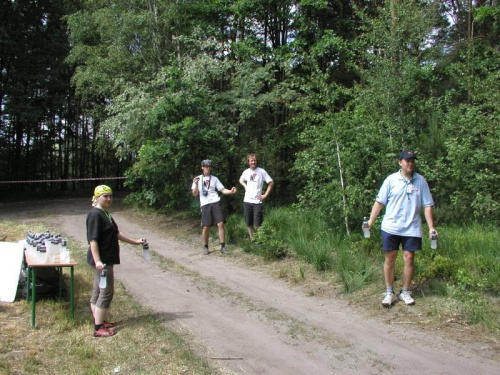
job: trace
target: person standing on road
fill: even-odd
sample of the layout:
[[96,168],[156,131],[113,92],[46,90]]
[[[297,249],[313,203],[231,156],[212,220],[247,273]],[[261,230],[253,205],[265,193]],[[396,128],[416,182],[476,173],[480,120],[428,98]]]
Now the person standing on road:
[[422,221],[420,212],[423,206],[425,218],[429,228],[429,236],[438,235],[434,227],[433,212],[434,202],[428,185],[424,177],[415,172],[416,155],[413,151],[403,150],[400,155],[398,162],[401,170],[388,176],[382,184],[372,208],[368,224],[370,228],[385,205],[386,209],[381,228],[383,247],[385,253],[384,272],[386,292],[381,304],[385,307],[391,306],[396,300],[393,287],[395,276],[395,263],[400,245],[402,245],[404,266],[403,273],[403,286],[398,298],[408,305],[414,305],[416,301],[412,298],[409,290],[414,271],[414,252],[422,249]]
[[[87,262],[94,268],[93,289],[90,301],[91,309],[94,320],[94,337],[110,337],[116,333],[110,328],[116,327],[116,323],[104,321],[114,295],[114,265],[120,264],[120,253],[119,240],[135,245],[141,245],[146,239],[133,239],[120,232],[116,223],[109,213],[108,210],[112,203],[113,196],[111,187],[104,185],[99,185],[94,189],[93,203],[93,207],[87,216],[86,222],[87,238],[89,245],[87,256]],[[106,286],[101,288],[100,285],[101,274],[104,269],[107,273],[106,280]]]
[[202,220],[201,219],[202,232],[203,252],[204,256],[209,254],[208,242],[209,240],[210,229],[213,225],[217,225],[221,251],[225,255],[227,252],[225,241],[225,218],[220,200],[220,197],[217,191],[225,195],[231,195],[236,193],[237,189],[233,186],[230,190],[225,188],[218,178],[211,174],[212,166],[212,161],[207,159],[201,162],[202,174],[193,178],[192,187],[192,196],[199,196]]
[[[274,182],[268,173],[263,169],[258,166],[258,160],[256,154],[249,154],[246,161],[249,168],[244,171],[243,172],[239,180],[240,184],[245,188],[244,203],[244,216],[250,238],[253,238],[255,229],[261,226],[263,221],[263,200],[268,197],[274,185]],[[264,182],[267,183],[267,189],[263,195],[262,192]]]

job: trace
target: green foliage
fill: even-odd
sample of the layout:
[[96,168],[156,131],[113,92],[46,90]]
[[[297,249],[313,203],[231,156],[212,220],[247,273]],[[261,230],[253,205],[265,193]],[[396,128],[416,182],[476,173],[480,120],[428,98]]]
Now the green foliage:
[[418,253],[416,261],[415,277],[416,281],[428,279],[448,280],[450,284],[464,291],[480,291],[490,293],[496,296],[500,295],[500,267],[499,263],[500,255],[497,244],[500,239],[497,228],[489,226],[482,226],[475,224],[467,227],[457,227],[447,226],[445,230],[440,230],[440,237],[438,241],[438,249],[434,251],[429,250],[429,240],[424,238],[424,250]]
[[274,260],[279,259],[287,255],[289,249],[286,238],[287,228],[290,224],[288,215],[283,215],[283,209],[277,209],[266,212],[266,216],[263,224],[255,233],[253,241],[257,246],[253,246],[254,252],[258,252],[265,260]]
[[[440,171],[439,182],[449,183],[449,201],[455,210],[459,212],[462,220],[498,221],[499,207],[498,202],[500,197],[496,184],[500,166],[496,161],[500,146],[498,141],[500,134],[499,115],[495,105],[500,98],[497,83],[499,75],[500,55],[497,51],[480,49],[477,44],[462,53],[461,60],[449,66],[450,77],[457,83],[458,88],[445,97],[439,110],[441,114],[441,127],[447,136],[444,142],[447,154],[437,160],[436,166]],[[468,102],[454,105],[461,97],[466,97]]]
[[240,244],[245,244],[248,240],[249,236],[247,231],[246,224],[241,214],[233,214],[228,217],[225,225],[226,241],[228,243],[235,244],[239,243]]
[[203,155],[196,151],[197,146],[201,150],[206,149],[206,144],[225,144],[226,140],[222,139],[219,133],[209,128],[204,128],[194,119],[186,117],[181,123],[173,124],[164,128],[165,139],[154,141],[146,141],[139,151],[137,161],[127,174],[128,178],[127,185],[133,187],[134,191],[128,199],[151,206],[175,208],[184,207],[193,199],[190,193],[192,178],[201,172],[198,168],[200,161],[212,155]]
[[[417,268],[418,272],[422,277],[427,278],[437,278],[450,279],[456,272],[456,264],[451,258],[440,255],[438,255],[432,259],[432,262],[430,262],[424,266],[420,266]],[[422,270],[420,271],[420,267]]]
[[338,252],[338,263],[336,269],[344,286],[344,292],[349,293],[354,292],[367,286],[369,282],[373,280],[375,276],[379,271],[368,258],[360,256],[358,252],[353,249],[344,248]]
[[474,19],[476,32],[478,32],[480,37],[487,41],[491,47],[498,48],[500,40],[500,4],[497,3],[496,5],[486,5],[479,7],[474,8]]

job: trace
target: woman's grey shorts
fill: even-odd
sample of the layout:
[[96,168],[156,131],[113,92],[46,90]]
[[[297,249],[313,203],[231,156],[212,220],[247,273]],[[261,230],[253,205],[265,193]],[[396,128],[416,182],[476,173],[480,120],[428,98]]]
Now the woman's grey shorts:
[[114,278],[113,265],[104,267],[108,270],[107,277],[107,282],[106,288],[100,288],[99,285],[101,274],[101,270],[94,269],[94,273],[93,288],[90,303],[100,308],[109,308],[114,294]]

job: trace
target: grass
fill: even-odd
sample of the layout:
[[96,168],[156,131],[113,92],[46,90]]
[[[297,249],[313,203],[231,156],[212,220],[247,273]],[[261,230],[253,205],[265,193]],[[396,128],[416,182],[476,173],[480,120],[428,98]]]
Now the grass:
[[[110,374],[119,369],[121,373],[160,374],[213,374],[218,372],[210,368],[207,362],[195,355],[183,338],[165,328],[166,317],[157,315],[135,302],[120,283],[116,282],[116,292],[110,313],[119,319],[118,334],[113,338],[95,339],[92,335],[93,329],[89,304],[92,277],[90,267],[87,268],[85,259],[86,249],[70,241],[69,245],[73,257],[79,264],[75,269],[75,321],[69,320],[69,303],[47,300],[36,302],[36,329],[30,328],[30,304],[19,298],[13,303],[0,303],[1,336],[0,343],[0,375],[29,373],[38,374]],[[46,230],[41,224],[34,224],[28,227],[11,222],[0,221],[0,234],[7,236],[7,241],[13,242],[22,239],[28,229],[37,232]]]

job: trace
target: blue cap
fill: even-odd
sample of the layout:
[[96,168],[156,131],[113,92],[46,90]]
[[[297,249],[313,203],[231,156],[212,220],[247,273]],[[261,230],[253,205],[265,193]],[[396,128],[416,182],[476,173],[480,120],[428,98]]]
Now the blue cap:
[[406,150],[404,150],[400,153],[399,160],[406,159],[417,159],[416,153],[412,151]]

